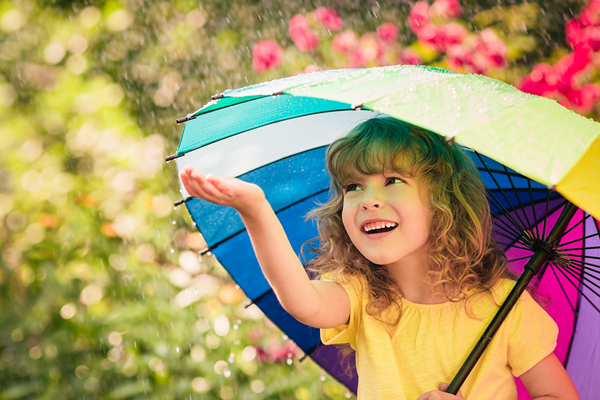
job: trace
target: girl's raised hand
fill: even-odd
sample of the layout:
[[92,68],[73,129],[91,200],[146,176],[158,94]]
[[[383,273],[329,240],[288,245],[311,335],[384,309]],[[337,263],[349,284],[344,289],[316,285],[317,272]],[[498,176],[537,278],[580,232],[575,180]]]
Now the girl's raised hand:
[[253,211],[265,198],[263,191],[256,185],[234,178],[222,178],[210,174],[206,175],[190,166],[186,166],[180,173],[180,177],[185,188],[190,195],[196,197],[203,199],[215,204],[231,207],[235,209],[242,214],[250,215]]
[[457,396],[445,392],[449,385],[450,384],[442,382],[438,386],[438,390],[431,391],[423,394],[424,395],[419,396],[417,400],[452,400],[465,399],[460,391]]

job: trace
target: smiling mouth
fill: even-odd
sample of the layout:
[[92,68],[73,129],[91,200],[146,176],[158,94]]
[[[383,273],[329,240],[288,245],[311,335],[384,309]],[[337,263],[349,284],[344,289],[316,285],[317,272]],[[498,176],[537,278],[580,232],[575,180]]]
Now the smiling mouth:
[[379,223],[369,224],[365,225],[362,229],[363,232],[370,235],[373,234],[388,232],[396,228],[399,225],[396,223],[392,223],[388,222],[386,223]]

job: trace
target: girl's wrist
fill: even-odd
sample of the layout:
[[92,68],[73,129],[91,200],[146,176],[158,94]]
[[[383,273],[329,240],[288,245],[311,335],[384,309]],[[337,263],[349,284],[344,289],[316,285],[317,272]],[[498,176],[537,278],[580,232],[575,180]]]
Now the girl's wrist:
[[244,203],[244,204],[237,208],[244,223],[249,223],[254,221],[259,220],[267,213],[271,211],[271,207],[264,194],[261,189],[260,194],[256,193],[255,195],[249,197]]

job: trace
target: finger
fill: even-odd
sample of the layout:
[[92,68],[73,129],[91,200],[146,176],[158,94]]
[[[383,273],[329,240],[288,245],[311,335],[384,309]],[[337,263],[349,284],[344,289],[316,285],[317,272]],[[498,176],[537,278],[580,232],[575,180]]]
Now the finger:
[[[195,181],[201,189],[208,195],[215,199],[221,199],[223,193],[219,189],[216,183],[221,179],[211,174],[204,175],[199,171],[195,171],[190,175],[197,180]],[[211,179],[209,182],[209,178]]]
[[[451,385],[445,382],[440,382],[438,386],[438,389],[441,391],[446,393],[448,388]],[[461,391],[459,390],[458,394],[456,396],[460,399],[464,398]]]
[[211,201],[210,197],[210,193],[206,192],[201,184],[201,182],[205,179],[202,173],[191,168],[186,167],[181,173],[180,176],[184,185],[184,186],[190,195],[196,197],[204,199]]
[[206,180],[222,193],[225,194],[230,194],[231,187],[230,186],[231,178],[220,178],[210,173],[206,175]]
[[417,400],[440,400],[441,398],[438,393],[438,391],[432,391],[425,393],[418,397]]

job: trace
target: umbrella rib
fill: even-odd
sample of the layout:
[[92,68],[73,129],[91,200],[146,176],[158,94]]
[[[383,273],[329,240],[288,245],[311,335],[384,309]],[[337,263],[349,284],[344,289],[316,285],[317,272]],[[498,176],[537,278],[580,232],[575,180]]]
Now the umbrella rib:
[[511,262],[520,261],[526,259],[530,259],[531,257],[531,255],[529,255],[527,256],[521,257],[513,259],[509,259],[506,261]]
[[550,191],[547,192],[546,205],[545,212],[543,220],[543,228],[542,239],[543,239],[547,236],[545,235],[546,229],[546,225],[548,217],[548,211],[550,199]]
[[578,226],[590,218],[591,214],[587,213],[586,213],[587,215],[579,221],[566,231],[563,234],[563,236],[565,236]]
[[[565,265],[564,267],[569,269],[582,275],[582,279],[584,279],[592,283],[592,281],[596,281],[600,282],[600,276],[597,276],[600,272],[590,268],[581,267],[575,264],[571,264],[573,265]],[[600,290],[600,286],[596,286],[599,288]]]
[[588,263],[584,261],[578,260],[570,260],[572,265],[574,265],[582,269],[583,270],[590,270],[595,272],[600,273],[600,265]]
[[[506,166],[502,165],[508,178],[510,182],[513,192],[515,195],[519,204],[521,212],[522,212],[525,219],[527,223],[527,227],[532,227],[532,226],[531,222],[527,216],[527,215],[524,210],[524,207],[521,201],[519,194],[518,194],[513,181]],[[515,213],[517,213],[516,211],[515,209]]]
[[[514,240],[519,241],[522,235],[522,233],[517,230],[511,225],[499,217],[498,217],[493,220],[496,226],[495,232],[500,233],[497,229],[501,229],[508,233],[508,234],[512,233],[514,235],[512,236],[505,236],[505,237],[514,241]],[[524,244],[528,244],[522,241],[520,241]],[[499,226],[501,224],[504,226]]]
[[[498,183],[498,182],[485,163],[478,152],[475,153],[483,165],[483,166],[490,175],[496,186],[506,201],[510,206],[511,210],[517,215],[517,218],[521,219],[512,206],[506,195]],[[496,197],[495,195],[488,190],[488,194],[493,197],[503,210],[505,211],[506,215],[512,222],[519,232],[523,232],[526,230],[516,221],[515,221],[513,217],[500,201]]]
[[535,205],[534,201],[532,200],[534,199],[533,194],[531,183],[531,179],[527,177],[526,178],[528,183],[528,187],[531,201],[530,206],[533,212],[535,224],[534,223],[534,228],[537,234],[536,237],[540,238],[540,233],[537,221],[538,221]]
[[[515,221],[510,214],[506,215],[512,220],[515,225],[521,232],[525,232],[523,221],[521,221],[520,215],[516,211],[507,197],[504,191],[499,184],[496,179],[487,166],[479,153],[475,151],[475,153],[480,160],[482,164],[496,185],[497,188],[500,192],[509,205],[511,210],[515,214],[521,225]],[[508,211],[503,206],[502,208],[508,213]]]
[[[598,293],[593,289],[585,283],[586,281],[600,290],[600,286],[584,278],[581,282],[584,286],[598,297],[600,298],[600,294]],[[559,267],[558,269],[564,273],[568,273],[569,274],[574,278],[576,278],[579,282],[580,278],[580,277],[576,276],[576,274],[569,269]],[[578,288],[579,292],[583,294],[581,289]]]
[[572,303],[558,276],[555,269],[556,266],[553,264],[551,264],[551,269],[558,282],[561,289],[571,309],[574,313],[576,312],[576,308]]
[[[507,247],[514,248],[522,250],[530,251],[533,252],[533,250],[529,248],[519,246],[514,244],[515,243],[511,244],[507,243],[498,241],[499,244],[504,245]],[[529,257],[531,257],[530,255]]]
[[598,233],[594,233],[585,237],[579,238],[568,242],[562,243],[559,246],[560,249],[566,245],[574,243],[579,241],[586,240],[592,237],[596,236],[600,236]]
[[596,256],[592,256],[583,254],[584,255],[574,253],[564,252],[562,252],[570,257],[575,257],[584,259],[587,258],[600,260],[600,257]]
[[[575,273],[565,268],[565,269],[558,267],[557,269],[562,273],[573,286],[583,295],[583,289],[579,288],[571,279],[577,279],[578,282],[580,278],[581,277],[576,276]],[[593,293],[599,298],[600,298],[600,294],[590,287],[585,283],[585,279],[580,283],[587,289]],[[600,286],[597,285],[591,282],[590,283],[600,289]],[[570,278],[565,274],[570,274],[572,278]],[[596,309],[598,310],[599,313],[600,311],[600,310]]]
[[521,249],[526,250],[532,251],[533,250],[527,247],[521,247],[514,244],[516,243],[520,243],[526,246],[529,244],[525,243],[518,238],[516,240],[514,239],[516,238],[507,236],[496,230],[495,233],[498,235],[503,236],[503,237],[511,240],[511,243],[501,242],[503,241],[498,241],[498,243],[505,245],[508,247],[513,247]]
[[[323,189],[303,198],[298,200],[279,209],[274,211],[276,214],[281,212],[298,204],[312,197],[314,197],[320,194],[328,191],[330,189]],[[233,233],[222,239],[209,248],[207,251],[212,251],[220,245],[236,235],[243,233],[246,229],[244,228]]]
[[572,251],[583,250],[600,249],[600,246],[596,246],[594,247],[590,247],[572,248],[568,248],[561,251]]
[[[570,279],[563,270],[559,268],[558,271],[562,274],[564,275],[568,282],[572,284],[579,293],[600,313],[600,310],[586,295],[575,283],[571,281],[571,277]],[[599,295],[592,290],[588,288],[590,290],[598,296]],[[587,285],[583,284],[585,285],[587,289]]]

